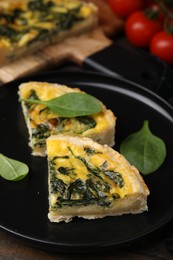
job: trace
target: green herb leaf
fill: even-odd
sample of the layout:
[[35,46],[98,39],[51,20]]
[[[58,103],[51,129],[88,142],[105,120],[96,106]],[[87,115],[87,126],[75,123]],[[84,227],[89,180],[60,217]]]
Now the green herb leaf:
[[59,97],[46,101],[37,100],[29,99],[20,99],[20,101],[23,101],[29,103],[38,104],[42,104],[49,108],[49,109],[57,115],[61,117],[73,117],[91,115],[100,112],[102,109],[101,103],[94,97],[90,95],[85,93],[72,92],[63,95]]
[[0,154],[0,164],[1,168],[0,172],[0,176],[7,180],[12,181],[18,181],[22,179],[28,174],[29,170],[28,166],[25,164],[16,160],[12,159],[11,159],[7,157],[2,154]]
[[120,146],[120,153],[124,155],[130,163],[136,166],[142,174],[146,175],[151,173],[155,171],[161,166],[165,159],[166,155],[166,147],[164,142],[158,137],[152,134],[152,133],[149,128],[149,124],[147,120],[145,120],[142,129],[137,132],[132,134],[124,140]]

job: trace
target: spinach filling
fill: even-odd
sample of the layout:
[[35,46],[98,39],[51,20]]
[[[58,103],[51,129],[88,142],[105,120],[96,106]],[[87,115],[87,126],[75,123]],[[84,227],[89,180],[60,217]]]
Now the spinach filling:
[[[28,40],[27,44],[31,44],[35,41],[41,41],[49,36],[62,31],[72,28],[75,23],[84,19],[80,14],[81,3],[76,3],[73,8],[68,9],[68,4],[63,6],[62,4],[57,5],[52,1],[36,0],[28,2],[28,11],[32,11],[32,18],[35,22],[33,24],[29,24],[25,15],[26,11],[21,9],[17,8],[11,13],[7,12],[0,13],[0,36],[7,38],[13,43],[17,44],[24,35],[36,29],[38,33],[34,39]],[[49,22],[53,24],[53,28],[49,29],[44,29],[39,26],[39,22]],[[18,29],[15,24],[24,26]],[[61,8],[65,9],[61,12]],[[58,6],[60,10],[58,12]]]
[[52,7],[53,5],[54,7],[54,3],[51,1],[46,2],[48,3],[44,3],[43,0],[36,0],[38,1],[32,0],[34,1],[30,1],[28,4],[28,9],[34,12],[34,11],[47,12],[48,8]]
[[[54,157],[53,159],[49,161],[50,187],[50,193],[58,195],[57,202],[52,208],[52,210],[63,206],[96,205],[105,207],[109,207],[112,201],[118,199],[120,196],[116,193],[110,194],[111,187],[105,177],[109,178],[112,181],[119,187],[122,188],[124,185],[124,181],[121,174],[112,170],[106,170],[107,167],[105,165],[109,165],[105,162],[104,166],[97,167],[89,164],[85,158],[79,156],[75,156],[72,150],[69,148],[70,151],[75,158],[83,162],[84,165],[87,169],[89,173],[87,180],[81,180],[80,178],[76,178],[75,168],[70,168],[61,166],[55,169],[55,164],[56,166],[55,160],[62,159],[69,159],[69,156],[58,157]],[[60,178],[60,174],[69,176],[71,180],[70,185],[68,185]]]
[[[55,117],[48,119],[44,122],[41,124],[36,125],[35,127],[31,129],[32,133],[32,137],[33,145],[34,146],[44,147],[46,144],[46,140],[50,135],[54,135],[58,133],[67,133],[79,135],[90,129],[96,127],[96,122],[92,117],[86,116],[79,116],[81,117],[69,118]],[[32,111],[37,105],[25,102],[25,105],[28,111],[28,117]],[[37,100],[39,99],[35,90],[32,89],[29,94],[28,99],[33,99]],[[48,108],[44,108],[38,112],[41,115],[45,114],[45,118],[49,115],[50,111]],[[30,123],[31,121],[32,124],[33,120],[30,116]]]

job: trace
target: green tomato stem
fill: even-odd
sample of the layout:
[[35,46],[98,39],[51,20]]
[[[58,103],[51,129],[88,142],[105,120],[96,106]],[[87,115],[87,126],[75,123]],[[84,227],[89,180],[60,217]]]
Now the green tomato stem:
[[163,2],[160,0],[154,0],[155,3],[159,5],[161,9],[169,18],[173,18],[173,13],[171,13],[167,7],[164,3],[165,2]]

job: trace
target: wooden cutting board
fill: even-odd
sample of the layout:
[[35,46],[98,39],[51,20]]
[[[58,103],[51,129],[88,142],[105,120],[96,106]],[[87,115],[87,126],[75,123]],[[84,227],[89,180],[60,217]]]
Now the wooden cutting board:
[[66,62],[72,62],[76,64],[81,65],[87,57],[107,47],[112,44],[111,38],[123,28],[123,21],[114,14],[110,8],[105,0],[87,0],[94,3],[98,6],[99,14],[99,23],[97,27],[93,30],[88,33],[81,35],[77,37],[71,37],[60,43],[49,46],[42,50],[38,51],[32,55],[29,55],[11,63],[0,68],[0,82],[5,83],[23,76],[32,74],[40,71],[47,68],[48,69]]

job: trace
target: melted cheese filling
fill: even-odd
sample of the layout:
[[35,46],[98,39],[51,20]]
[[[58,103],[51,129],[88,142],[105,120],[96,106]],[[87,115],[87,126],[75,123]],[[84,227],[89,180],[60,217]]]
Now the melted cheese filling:
[[5,46],[14,45],[21,47],[31,42],[35,39],[39,40],[43,40],[52,34],[56,34],[62,31],[70,29],[73,25],[79,22],[84,19],[86,19],[94,13],[96,12],[96,8],[94,5],[85,3],[78,0],[37,0],[39,1],[32,0],[27,1],[18,1],[10,3],[0,3],[0,28],[1,44],[3,43]]
[[[95,203],[101,206],[108,206],[112,201],[123,197],[132,192],[132,187],[128,177],[129,167],[125,166],[111,158],[109,154],[98,150],[94,150],[90,147],[85,147],[63,140],[47,139],[47,150],[49,166],[50,207],[53,208],[62,207],[63,205],[70,206],[76,205],[80,200],[84,203]],[[56,188],[57,181],[64,185],[63,193],[60,192],[61,188]],[[70,196],[67,191],[71,190]]]
[[[30,106],[27,111],[27,115],[31,129],[32,135],[32,145],[35,146],[40,144],[40,146],[45,144],[45,139],[52,134],[55,134],[61,132],[68,132],[69,134],[73,134],[77,135],[86,136],[93,133],[100,133],[106,129],[109,124],[109,120],[107,115],[104,111],[104,107],[102,112],[96,114],[89,117],[69,118],[58,118],[52,111],[46,110],[44,105],[37,105],[33,104],[35,105]],[[20,92],[21,98],[25,99],[28,98],[34,89],[35,93],[40,100],[49,100],[64,94],[67,93],[67,88],[64,86],[55,87],[48,83],[43,83],[45,82],[35,84],[31,82],[31,83],[21,89]],[[77,89],[72,89],[68,88],[68,92],[80,91]]]

